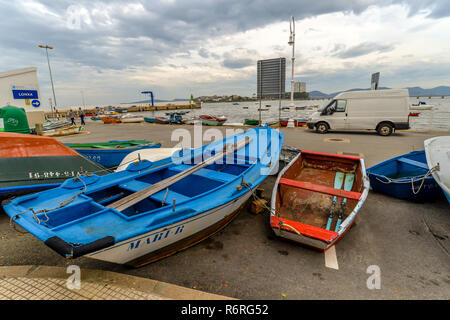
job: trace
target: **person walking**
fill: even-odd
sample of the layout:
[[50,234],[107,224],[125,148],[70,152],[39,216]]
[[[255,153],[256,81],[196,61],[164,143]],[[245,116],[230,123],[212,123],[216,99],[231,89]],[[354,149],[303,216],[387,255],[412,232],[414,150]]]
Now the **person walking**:
[[84,112],[81,108],[80,106],[79,110],[79,114],[81,121],[81,125],[85,125],[85,120],[84,122],[85,114]]
[[70,109],[67,115],[67,117],[71,119],[71,125],[76,125],[75,120],[75,115],[73,111],[71,110],[73,109]]

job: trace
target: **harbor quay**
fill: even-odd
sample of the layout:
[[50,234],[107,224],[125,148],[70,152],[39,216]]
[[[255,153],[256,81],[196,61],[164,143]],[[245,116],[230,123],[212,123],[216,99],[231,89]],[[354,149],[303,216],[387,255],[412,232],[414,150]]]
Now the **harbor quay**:
[[[275,236],[269,226],[269,212],[255,213],[250,209],[252,200],[248,200],[233,220],[224,228],[202,242],[168,257],[144,266],[136,268],[83,257],[70,260],[63,258],[32,235],[11,228],[9,217],[0,211],[0,266],[4,268],[22,266],[26,269],[23,274],[39,266],[66,268],[72,264],[84,270],[96,270],[95,277],[112,277],[111,273],[134,277],[138,277],[192,290],[183,292],[183,298],[189,299],[191,292],[204,292],[203,299],[208,299],[208,294],[215,298],[226,297],[238,299],[272,300],[337,299],[448,299],[450,295],[450,242],[449,238],[450,220],[448,203],[444,197],[432,202],[414,202],[401,200],[377,193],[371,190],[351,229],[343,239],[325,253],[313,250]],[[366,168],[393,157],[417,150],[423,150],[425,139],[449,134],[441,132],[398,131],[387,137],[365,132],[337,132],[322,134],[302,128],[279,128],[284,135],[283,145],[303,150],[363,157]],[[88,122],[82,134],[55,138],[64,143],[83,143],[116,140],[144,139],[158,143],[164,148],[175,147],[179,142],[175,130],[182,129],[194,136],[194,125],[164,125],[144,123],[116,124],[109,125]],[[276,175],[267,177],[261,185],[262,197],[270,203]],[[224,135],[237,127],[212,127],[202,126],[203,145],[212,141],[206,130],[218,130]],[[135,288],[140,292],[122,293],[146,298],[140,294],[142,288]],[[147,298],[156,299],[161,297],[156,295]],[[177,295],[165,295],[176,299]]]

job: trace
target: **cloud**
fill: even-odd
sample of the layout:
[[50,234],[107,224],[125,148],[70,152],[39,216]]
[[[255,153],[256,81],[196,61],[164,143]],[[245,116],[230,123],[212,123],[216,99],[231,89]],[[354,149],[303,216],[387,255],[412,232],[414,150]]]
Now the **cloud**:
[[344,59],[357,57],[365,55],[372,53],[381,53],[388,52],[393,50],[395,46],[391,44],[381,44],[369,42],[365,42],[351,47],[347,49],[343,49],[343,46],[338,46],[338,48],[335,47],[335,52],[333,55]]
[[[304,60],[312,64],[303,66],[307,68],[324,65],[333,71],[332,64],[341,65],[338,60],[369,56],[370,52],[387,53],[401,47],[394,41],[385,44],[377,38],[368,42],[358,38],[359,26],[353,26],[357,32],[351,37],[345,35],[334,41],[324,42],[325,34],[335,31],[319,24],[325,21],[317,19],[323,15],[341,13],[336,19],[329,21],[337,30],[342,21],[348,17],[358,16],[374,8],[380,11],[393,5],[401,6],[411,17],[419,15],[428,21],[442,20],[450,14],[450,7],[447,0],[377,0],[325,0],[312,2],[308,0],[286,0],[281,6],[279,0],[252,1],[232,0],[203,1],[197,0],[186,1],[128,0],[101,1],[91,0],[28,0],[0,1],[0,29],[9,31],[0,33],[0,65],[9,69],[25,67],[31,65],[38,67],[42,95],[46,94],[49,84],[45,52],[36,45],[48,43],[56,48],[49,52],[56,89],[64,88],[58,101],[70,102],[72,98],[78,101],[78,88],[94,87],[97,101],[111,103],[121,95],[128,96],[134,94],[139,86],[152,86],[172,96],[160,98],[169,98],[186,91],[186,77],[193,79],[205,79],[200,89],[221,88],[223,79],[234,79],[226,84],[231,89],[237,82],[242,88],[241,94],[254,89],[254,80],[251,76],[251,66],[259,59],[280,56],[290,57],[290,49],[287,45],[287,34],[289,17],[293,14],[299,26],[304,19],[310,22],[306,28],[297,28],[297,66],[303,64],[299,57],[311,42],[311,55],[324,56],[327,60]],[[166,84],[177,83],[177,87],[163,88],[158,79],[164,79]],[[69,94],[70,87],[75,88],[75,94]],[[237,80],[245,73],[245,80]],[[186,70],[182,78],[180,70]],[[250,33],[256,37],[249,39]],[[277,29],[282,22],[284,27]],[[207,78],[204,74],[214,75]],[[86,99],[90,95],[85,91]]]

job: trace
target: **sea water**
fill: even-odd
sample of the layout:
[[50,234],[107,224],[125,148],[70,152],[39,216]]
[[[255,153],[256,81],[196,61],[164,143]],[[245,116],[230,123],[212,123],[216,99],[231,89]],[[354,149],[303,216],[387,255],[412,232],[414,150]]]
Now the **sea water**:
[[[276,121],[280,118],[307,118],[313,113],[330,102],[330,99],[322,99],[318,100],[294,100],[294,107],[291,107],[287,110],[279,110],[290,105],[290,100],[282,100],[280,105],[279,100],[261,100],[261,108],[269,110],[259,112],[260,102],[256,101],[240,102],[235,106],[232,102],[202,103],[202,108],[189,110],[190,112],[183,116],[183,119],[188,119],[197,118],[202,115],[224,116],[229,120],[224,124],[242,124],[245,119],[251,119],[258,120],[261,112],[262,124]],[[417,104],[421,101],[434,106],[432,110],[410,110],[421,114],[417,117],[410,117],[410,125],[412,130],[423,130],[450,131],[450,97],[441,98],[441,97],[422,98],[418,99],[414,97],[410,98],[411,104]],[[139,112],[135,113],[148,117],[163,116],[168,112],[173,112],[176,110],[162,110],[158,111]],[[295,107],[311,107],[311,110],[296,110]]]

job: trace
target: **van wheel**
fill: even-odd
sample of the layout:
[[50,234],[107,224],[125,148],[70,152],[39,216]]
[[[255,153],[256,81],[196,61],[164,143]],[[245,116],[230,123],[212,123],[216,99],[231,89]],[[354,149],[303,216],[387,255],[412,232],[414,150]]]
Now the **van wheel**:
[[378,134],[382,136],[387,136],[391,135],[393,131],[393,126],[388,123],[382,123],[378,126],[377,130]]
[[328,125],[324,122],[321,122],[316,125],[316,132],[323,134],[327,133],[329,129]]

